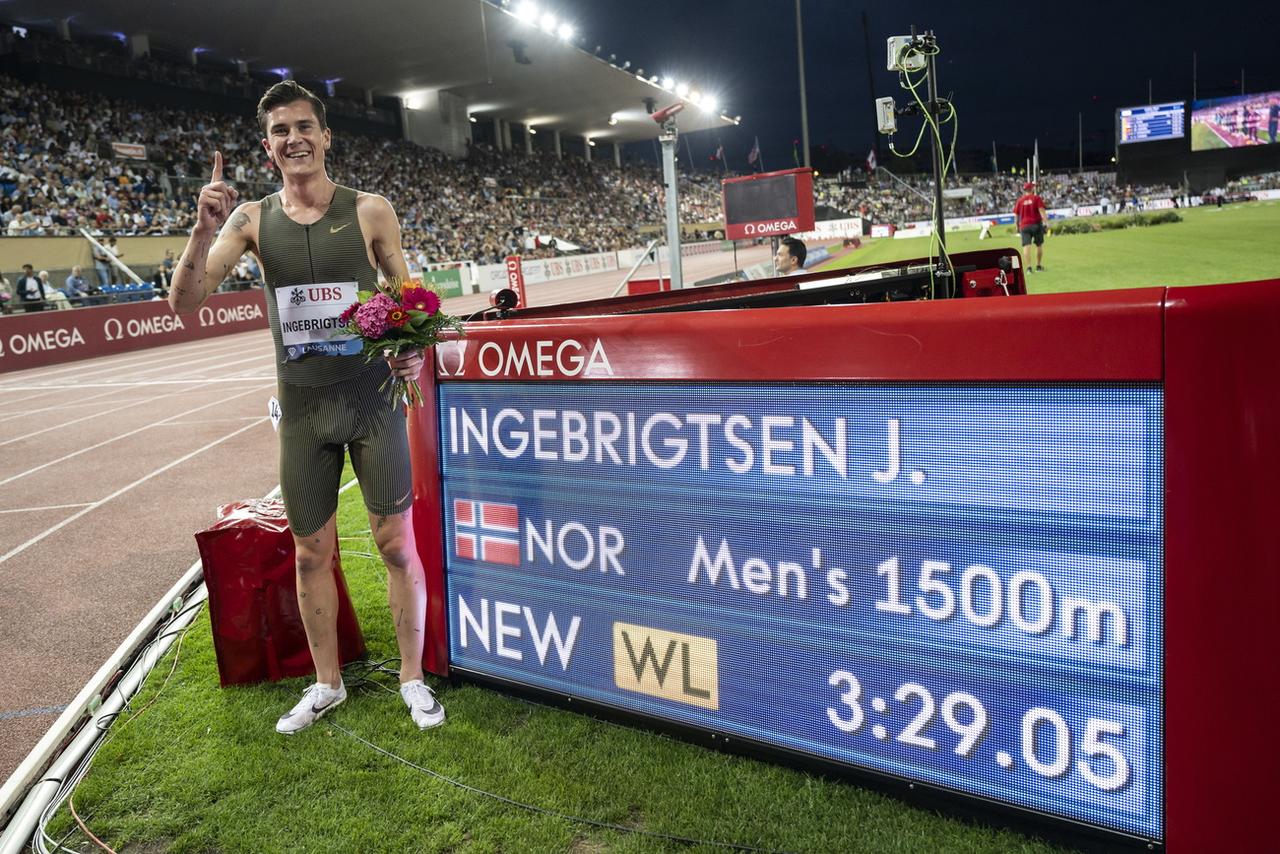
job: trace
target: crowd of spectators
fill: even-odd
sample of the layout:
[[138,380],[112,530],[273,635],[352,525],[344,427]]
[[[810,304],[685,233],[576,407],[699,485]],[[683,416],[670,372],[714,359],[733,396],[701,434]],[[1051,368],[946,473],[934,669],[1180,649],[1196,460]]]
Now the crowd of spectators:
[[[862,216],[873,223],[901,225],[909,222],[930,220],[933,215],[933,188],[931,175],[892,175],[881,169],[857,186],[821,180],[815,187],[816,201],[853,216]],[[1073,173],[1043,174],[1038,179],[1036,190],[1050,209],[1100,205],[1105,204],[1111,211],[1130,206],[1139,208],[1152,199],[1177,197],[1184,193],[1177,188],[1160,185],[1138,187],[1117,185],[1114,172]],[[950,177],[947,182],[949,193],[945,203],[947,216],[956,217],[1008,214],[1023,191],[1026,175],[996,173]]]
[[[57,90],[0,76],[0,224],[5,235],[67,235],[81,228],[121,235],[185,233],[190,227],[195,194],[205,179],[213,150],[222,150],[228,177],[248,199],[274,191],[279,185],[257,141],[262,136],[252,117],[156,108],[82,93]],[[556,239],[560,252],[572,245],[589,252],[635,246],[637,226],[662,221],[662,190],[657,170],[651,165],[601,163],[544,154],[502,153],[481,145],[473,146],[467,159],[456,160],[426,147],[367,136],[338,134],[328,158],[329,173],[337,182],[386,195],[401,216],[406,250],[433,263],[462,260],[491,263],[539,236]],[[698,223],[719,219],[718,177],[703,175],[681,178],[682,221]],[[146,161],[116,157],[112,142],[144,147]],[[545,241],[531,250],[537,255],[557,252]]]

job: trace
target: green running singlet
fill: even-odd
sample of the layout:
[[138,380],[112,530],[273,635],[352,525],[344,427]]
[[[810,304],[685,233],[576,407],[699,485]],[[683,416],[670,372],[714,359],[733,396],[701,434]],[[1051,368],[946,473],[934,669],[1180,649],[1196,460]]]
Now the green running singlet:
[[312,354],[292,361],[285,358],[275,290],[305,285],[356,281],[360,290],[376,290],[377,273],[370,263],[356,211],[356,190],[339,185],[324,217],[310,225],[300,225],[284,214],[279,193],[265,197],[261,203],[258,244],[263,268],[267,309],[277,357],[278,397],[282,412],[279,428],[280,484],[292,532],[305,537],[320,529],[336,511],[339,484],[347,447],[369,511],[379,516],[403,513],[413,504],[412,483],[404,412],[377,389],[389,375],[389,368],[382,359],[367,363],[363,354],[336,356]]

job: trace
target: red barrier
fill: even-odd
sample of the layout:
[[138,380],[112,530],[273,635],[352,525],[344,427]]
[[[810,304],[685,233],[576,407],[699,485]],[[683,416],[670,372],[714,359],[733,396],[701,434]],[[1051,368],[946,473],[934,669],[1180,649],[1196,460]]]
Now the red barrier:
[[632,279],[628,282],[627,291],[628,295],[648,293],[654,293],[662,291],[669,291],[671,288],[671,281],[670,277],[664,277],[662,278],[636,278]]
[[0,317],[0,374],[15,371],[259,329],[268,327],[262,291],[214,294],[196,314],[176,315],[165,301],[155,300],[58,311],[43,311]]

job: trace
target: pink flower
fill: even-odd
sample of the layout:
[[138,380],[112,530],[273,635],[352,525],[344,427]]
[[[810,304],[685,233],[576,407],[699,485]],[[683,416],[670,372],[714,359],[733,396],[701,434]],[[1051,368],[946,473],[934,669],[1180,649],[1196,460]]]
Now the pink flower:
[[402,294],[402,302],[404,309],[422,311],[428,314],[434,314],[440,307],[440,297],[432,291],[418,287],[412,288],[406,288]]
[[345,309],[339,317],[339,323],[344,326],[348,324],[351,319],[360,307],[360,303],[358,301],[353,303]]
[[439,310],[441,303],[440,297],[434,291],[427,291],[424,302],[426,307],[421,309],[428,314],[434,314]]
[[384,294],[379,293],[360,306],[355,314],[356,323],[362,336],[367,339],[374,340],[381,338],[385,333],[388,327],[388,314],[398,307],[392,298]]

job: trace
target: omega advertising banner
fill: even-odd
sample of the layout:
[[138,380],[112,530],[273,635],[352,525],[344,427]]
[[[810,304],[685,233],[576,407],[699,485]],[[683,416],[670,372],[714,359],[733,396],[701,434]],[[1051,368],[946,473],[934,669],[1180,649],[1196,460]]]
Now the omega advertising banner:
[[9,372],[252,330],[268,328],[261,290],[213,295],[197,313],[177,316],[163,299],[59,311],[45,311],[0,317],[0,374]]

